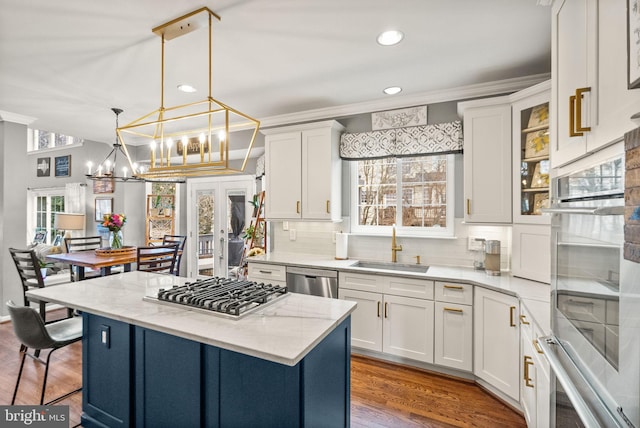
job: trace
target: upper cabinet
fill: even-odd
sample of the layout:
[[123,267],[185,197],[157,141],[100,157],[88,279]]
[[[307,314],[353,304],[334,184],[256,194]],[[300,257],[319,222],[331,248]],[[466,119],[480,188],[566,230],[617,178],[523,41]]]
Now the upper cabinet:
[[513,222],[521,224],[549,224],[550,216],[542,214],[541,209],[549,207],[549,179],[550,167],[549,134],[549,105],[551,82],[547,81],[511,95],[514,100],[512,106],[513,128]]
[[463,117],[464,153],[464,188],[465,210],[464,218],[466,222],[485,223],[512,223],[511,150],[511,106],[508,97],[497,97],[458,103],[458,112]]
[[559,167],[622,138],[623,133],[638,126],[629,118],[640,110],[640,92],[628,89],[627,67],[626,2],[598,0],[561,0],[553,3],[552,45],[552,78],[553,82],[551,100],[552,119],[551,124],[551,157],[552,167]]
[[263,130],[265,136],[265,166],[266,192],[265,215],[267,220],[284,219],[282,220],[296,219],[341,221],[341,160],[339,156],[339,139],[344,127],[334,120],[323,122]]

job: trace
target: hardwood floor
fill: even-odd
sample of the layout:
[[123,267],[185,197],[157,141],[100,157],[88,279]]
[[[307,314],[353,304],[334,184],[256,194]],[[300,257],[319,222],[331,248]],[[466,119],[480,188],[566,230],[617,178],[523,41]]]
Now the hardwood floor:
[[[351,428],[450,427],[527,427],[523,417],[473,383],[454,379],[420,370],[353,354],[351,385]],[[81,343],[79,342],[54,352],[52,359],[45,402],[76,388],[81,385]],[[10,403],[20,362],[19,343],[15,337],[11,323],[2,323],[0,327],[0,404],[6,405]],[[16,404],[33,404],[38,402],[45,365],[27,357]],[[57,404],[70,406],[70,427],[79,424],[81,412],[81,394],[75,394]],[[66,316],[64,310],[53,311],[50,320]]]

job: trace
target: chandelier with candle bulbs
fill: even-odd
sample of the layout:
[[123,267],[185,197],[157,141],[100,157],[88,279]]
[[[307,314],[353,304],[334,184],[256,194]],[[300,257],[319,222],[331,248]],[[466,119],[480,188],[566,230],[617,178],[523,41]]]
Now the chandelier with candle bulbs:
[[[116,139],[112,149],[102,162],[94,166],[92,161],[87,162],[87,170],[86,177],[92,180],[99,181],[140,182],[145,181],[138,176],[139,168],[138,164],[130,161],[130,158],[124,150],[116,133]],[[117,108],[110,109],[116,114],[116,130],[118,127],[118,117],[124,110]],[[118,158],[122,161],[118,164]]]
[[[133,164],[128,154],[127,144],[134,145],[148,144],[150,161],[147,169],[136,169],[135,177],[148,181],[172,181],[183,180],[188,177],[204,176],[239,173],[244,171],[260,125],[259,121],[226,105],[212,97],[212,21],[221,17],[204,7],[152,29],[153,33],[161,37],[162,47],[160,107],[126,125],[117,128],[116,132],[129,161]],[[165,107],[165,43],[206,26],[208,30],[208,96],[200,101],[169,107]],[[231,168],[229,161],[230,148],[232,138],[239,138],[238,134],[251,135],[249,141],[239,150],[242,161],[240,168]],[[235,131],[248,131],[248,132],[235,134]]]

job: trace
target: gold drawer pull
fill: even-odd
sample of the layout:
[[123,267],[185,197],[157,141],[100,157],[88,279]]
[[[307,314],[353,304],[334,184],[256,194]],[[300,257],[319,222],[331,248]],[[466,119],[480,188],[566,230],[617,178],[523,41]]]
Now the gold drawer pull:
[[536,339],[532,341],[534,347],[538,353],[542,354],[544,353],[542,349],[541,349],[537,339]]
[[535,386],[531,383],[531,379],[529,377],[529,366],[534,364],[531,356],[524,356],[524,374],[523,378],[525,381],[525,385],[532,388]]
[[520,315],[520,323],[524,325],[530,325],[530,322],[526,321],[526,316],[524,315]]
[[446,311],[461,313],[463,313],[463,309],[456,308],[444,307],[443,310]]
[[444,285],[443,287],[447,289],[463,290],[464,288],[463,286],[451,285]]
[[377,303],[377,317],[380,317],[381,302],[379,300]]
[[299,214],[300,214],[300,201],[296,201],[296,213]]
[[330,214],[328,213],[330,213],[330,202],[328,199],[326,202],[326,213]]
[[388,318],[388,304],[389,303],[385,302],[384,307],[384,318]]
[[510,309],[510,325],[511,327],[515,327],[516,325],[514,321],[514,316],[516,307],[515,306],[511,306]]
[[470,215],[471,213],[471,203],[470,199],[467,199],[467,215]]

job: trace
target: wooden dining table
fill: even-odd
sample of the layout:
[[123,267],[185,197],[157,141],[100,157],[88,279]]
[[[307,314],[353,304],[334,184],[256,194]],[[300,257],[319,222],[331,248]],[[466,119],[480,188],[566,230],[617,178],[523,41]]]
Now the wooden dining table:
[[131,271],[131,264],[137,261],[137,252],[130,252],[120,255],[97,255],[93,250],[68,253],[56,254],[47,255],[47,261],[56,262],[71,265],[76,271],[78,280],[85,280],[85,269],[88,268],[100,271],[101,276],[111,275],[111,268],[115,266],[123,265],[125,273]]

